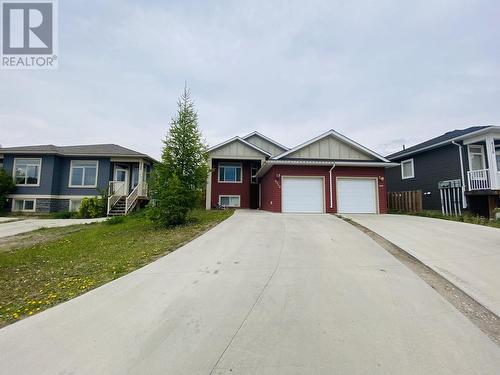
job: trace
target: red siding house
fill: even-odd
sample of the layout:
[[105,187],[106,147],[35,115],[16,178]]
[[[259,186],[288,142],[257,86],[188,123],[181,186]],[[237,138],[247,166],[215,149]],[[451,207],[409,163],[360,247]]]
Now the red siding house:
[[244,137],[234,137],[209,149],[211,170],[207,183],[207,192],[206,207],[211,210],[219,205],[230,207],[260,209],[274,212],[291,213],[386,213],[386,193],[385,168],[396,165],[383,157],[333,130],[331,130],[291,149],[257,132],[252,133]]

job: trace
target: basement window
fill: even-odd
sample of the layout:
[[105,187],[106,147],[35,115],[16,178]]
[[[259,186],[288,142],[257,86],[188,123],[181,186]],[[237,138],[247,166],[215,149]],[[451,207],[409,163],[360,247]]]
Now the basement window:
[[240,207],[240,196],[238,195],[220,195],[219,198],[219,204],[228,207]]
[[13,206],[13,211],[18,212],[34,212],[35,210],[35,200],[33,199],[14,199]]

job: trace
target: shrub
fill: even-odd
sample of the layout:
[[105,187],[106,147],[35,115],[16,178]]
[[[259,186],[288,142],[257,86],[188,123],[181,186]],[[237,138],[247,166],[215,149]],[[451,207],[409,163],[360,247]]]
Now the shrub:
[[163,189],[158,191],[157,199],[152,204],[152,208],[148,211],[150,219],[159,225],[170,226],[185,224],[191,201],[189,203],[189,195],[185,190],[176,174],[169,177]]
[[6,195],[15,189],[15,186],[12,177],[2,168],[0,168],[0,212],[3,211],[6,205]]
[[90,198],[83,198],[79,210],[79,216],[82,218],[95,218],[102,217],[106,216],[107,206],[107,202],[105,199],[98,197],[94,197]]

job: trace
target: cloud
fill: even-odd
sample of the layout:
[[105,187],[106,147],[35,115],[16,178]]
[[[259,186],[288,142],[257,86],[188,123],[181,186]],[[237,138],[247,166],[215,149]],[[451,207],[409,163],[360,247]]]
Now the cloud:
[[6,145],[33,143],[75,144],[89,142],[118,143],[159,157],[163,138],[185,81],[189,83],[199,113],[200,125],[208,141],[214,144],[232,136],[258,130],[290,147],[332,128],[381,153],[391,152],[403,139],[407,146],[455,128],[484,124],[500,124],[500,108],[497,103],[500,92],[500,51],[495,47],[500,36],[497,20],[500,7],[496,2],[447,1],[410,3],[386,0],[377,2],[341,1],[286,2],[248,1],[235,2],[153,1],[146,3],[112,0],[104,2],[60,2],[60,68],[56,71],[0,71],[0,142]]

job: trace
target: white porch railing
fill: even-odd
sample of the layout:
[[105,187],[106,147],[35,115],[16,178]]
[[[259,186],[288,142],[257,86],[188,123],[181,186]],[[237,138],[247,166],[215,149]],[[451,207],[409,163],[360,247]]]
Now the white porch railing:
[[484,190],[491,189],[491,184],[490,169],[483,169],[481,170],[475,170],[467,172],[468,178],[468,184],[469,190]]
[[127,195],[125,182],[121,181],[110,181],[108,187],[108,200],[107,211],[108,215],[109,213],[112,208],[120,198]]
[[138,184],[128,196],[126,199],[125,212],[126,215],[132,207],[133,208],[134,205],[139,197],[147,197],[147,183],[143,182]]

